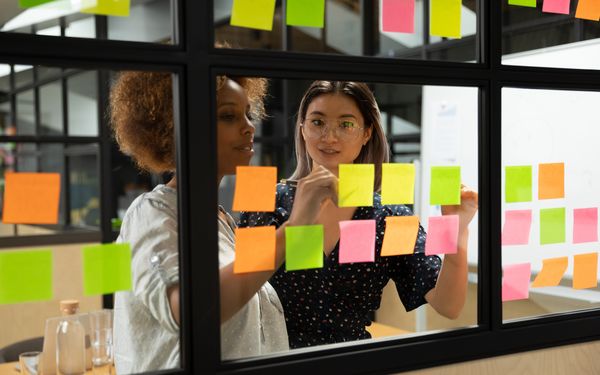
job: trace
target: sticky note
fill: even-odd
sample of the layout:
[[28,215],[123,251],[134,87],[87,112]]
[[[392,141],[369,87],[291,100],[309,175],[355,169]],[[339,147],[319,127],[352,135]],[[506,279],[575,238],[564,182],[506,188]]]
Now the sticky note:
[[564,163],[551,163],[547,164],[539,164],[538,183],[538,195],[539,199],[549,199],[564,198]]
[[549,209],[540,209],[540,243],[543,245],[548,244],[565,243],[565,231],[566,219],[565,208],[553,208]]
[[317,268],[323,268],[323,251],[324,231],[322,225],[309,225],[307,226],[286,226],[285,231],[286,255],[285,266],[286,264],[286,271],[290,271]]
[[532,199],[532,166],[507,166],[505,169],[505,200],[507,203],[524,202],[530,202]]
[[570,10],[570,0],[544,0],[542,11],[548,13],[565,14],[569,14]]
[[263,226],[265,227],[236,228],[235,233],[235,252],[234,273],[243,273],[275,270],[276,252],[276,228],[273,226]]
[[407,163],[382,163],[382,180],[381,201],[384,205],[407,204],[414,204],[415,172],[415,165]]
[[595,288],[597,284],[598,253],[588,253],[586,254],[580,254],[574,256],[573,285],[573,289],[580,289]]
[[452,254],[457,253],[458,247],[458,238],[459,220],[458,215],[446,215],[442,216],[429,217],[428,224],[428,228],[426,237],[425,254],[427,255],[442,254]]
[[419,216],[388,216],[386,219],[386,225],[382,248],[381,252],[381,256],[389,256],[413,254],[419,229]]
[[339,263],[373,262],[375,257],[376,220],[347,220],[339,222],[340,231],[339,254]]
[[13,173],[9,172],[5,174],[5,184],[3,214],[2,222],[13,224],[56,224],[58,220],[60,192],[60,174],[56,173]]
[[287,0],[286,5],[286,24],[293,26],[301,26],[323,28],[324,26],[325,10],[325,0]]
[[382,30],[386,32],[414,33],[415,5],[415,0],[382,0],[381,8]]
[[230,23],[232,26],[236,26],[270,31],[272,30],[275,7],[276,0],[233,0],[232,13]]
[[122,291],[131,290],[132,286],[131,263],[131,252],[130,245],[126,243],[124,244],[111,243],[96,245],[82,247],[83,276],[84,284],[84,295],[88,296],[115,293],[117,291]]
[[461,38],[461,10],[462,4],[461,0],[430,0],[430,34],[435,36],[455,38]]
[[236,178],[233,205],[233,211],[240,211],[271,212],[275,210],[277,175],[277,167],[238,166],[236,169]]
[[112,16],[128,17],[130,13],[130,0],[82,0],[81,14],[82,13],[101,15]]
[[19,0],[19,6],[22,8],[28,8],[37,6],[54,1],[56,0]]
[[528,7],[532,7],[535,8],[536,6],[536,0],[508,0],[508,4],[511,5]]
[[374,181],[375,173],[375,168],[373,164],[339,164],[339,180],[338,205],[341,207],[348,207],[373,206]]
[[568,264],[568,257],[561,257],[557,258],[544,259],[542,269],[538,274],[532,284],[532,287],[545,287],[558,286],[567,268]]
[[596,0],[579,0],[576,10],[575,17],[581,19],[597,21],[600,19],[600,2]]
[[522,263],[520,264],[516,264],[508,265],[503,267],[502,290],[502,302],[509,301],[527,299],[529,295],[529,284],[531,272],[531,267],[530,263]]
[[507,210],[505,213],[505,221],[502,233],[502,245],[521,245],[528,244],[529,240],[532,218],[532,210]]
[[574,209],[573,212],[574,217],[573,226],[573,243],[598,242],[598,209],[594,207],[595,208],[588,208]]
[[459,166],[433,166],[431,170],[430,197],[430,205],[459,205],[461,202],[461,172]]
[[52,250],[38,250],[0,251],[0,304],[10,304],[26,302],[51,300],[53,297],[53,271]]

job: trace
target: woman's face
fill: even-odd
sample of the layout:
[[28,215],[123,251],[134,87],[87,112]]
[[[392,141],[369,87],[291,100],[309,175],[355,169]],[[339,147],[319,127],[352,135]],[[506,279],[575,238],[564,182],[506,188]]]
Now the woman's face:
[[253,146],[253,137],[255,132],[255,128],[251,121],[251,108],[245,90],[236,82],[230,79],[226,79],[224,86],[217,92],[217,103],[218,157],[218,175],[222,176],[236,173],[236,166],[244,166],[249,164],[250,160],[254,153]]
[[341,94],[323,94],[312,100],[307,109],[304,121],[302,125],[302,134],[308,152],[314,163],[321,165],[337,175],[339,164],[351,164],[358,156],[362,148],[371,137],[371,127],[367,127],[360,111],[354,100],[349,96]]

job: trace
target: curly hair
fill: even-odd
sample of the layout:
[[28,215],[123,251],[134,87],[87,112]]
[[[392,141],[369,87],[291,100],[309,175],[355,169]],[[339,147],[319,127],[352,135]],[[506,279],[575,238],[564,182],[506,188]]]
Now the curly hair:
[[[173,172],[176,168],[176,152],[174,131],[172,77],[170,73],[154,72],[126,71],[119,74],[112,86],[110,94],[110,122],[114,136],[122,152],[132,157],[140,169],[153,173]],[[267,90],[267,79],[261,78],[217,76],[217,91],[221,90],[228,78],[241,85],[248,96],[255,118],[265,118],[264,101]]]

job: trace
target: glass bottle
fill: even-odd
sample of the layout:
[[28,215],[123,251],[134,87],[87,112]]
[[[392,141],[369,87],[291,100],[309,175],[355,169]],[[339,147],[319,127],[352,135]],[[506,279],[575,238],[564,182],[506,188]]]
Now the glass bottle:
[[75,300],[66,300],[60,302],[60,306],[62,318],[58,325],[56,337],[56,363],[57,375],[84,375],[86,368],[85,337],[85,329],[76,314],[79,308],[79,302]]

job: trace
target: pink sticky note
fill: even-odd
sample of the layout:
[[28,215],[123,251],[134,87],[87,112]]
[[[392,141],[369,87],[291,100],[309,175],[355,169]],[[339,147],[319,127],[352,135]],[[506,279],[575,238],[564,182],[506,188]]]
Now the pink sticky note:
[[457,252],[458,247],[457,243],[458,239],[459,220],[458,215],[443,215],[445,216],[429,217],[428,224],[428,229],[426,238],[425,255],[446,254],[453,254]]
[[527,299],[529,295],[529,286],[531,271],[531,267],[530,263],[522,263],[520,264],[516,264],[508,265],[503,267],[502,292],[502,302],[507,301]]
[[570,0],[544,0],[543,5],[542,11],[545,12],[550,13],[565,14],[569,14]]
[[391,32],[414,33],[415,4],[415,0],[383,0],[381,8],[382,28],[384,32]]
[[528,244],[529,240],[532,218],[532,210],[509,210],[505,212],[505,221],[502,236],[502,245],[519,245]]
[[375,220],[348,220],[348,221],[339,221],[340,231],[339,258],[339,263],[374,262],[376,233],[376,224]]
[[573,243],[598,242],[598,208],[584,208],[582,209],[574,209],[573,238]]

